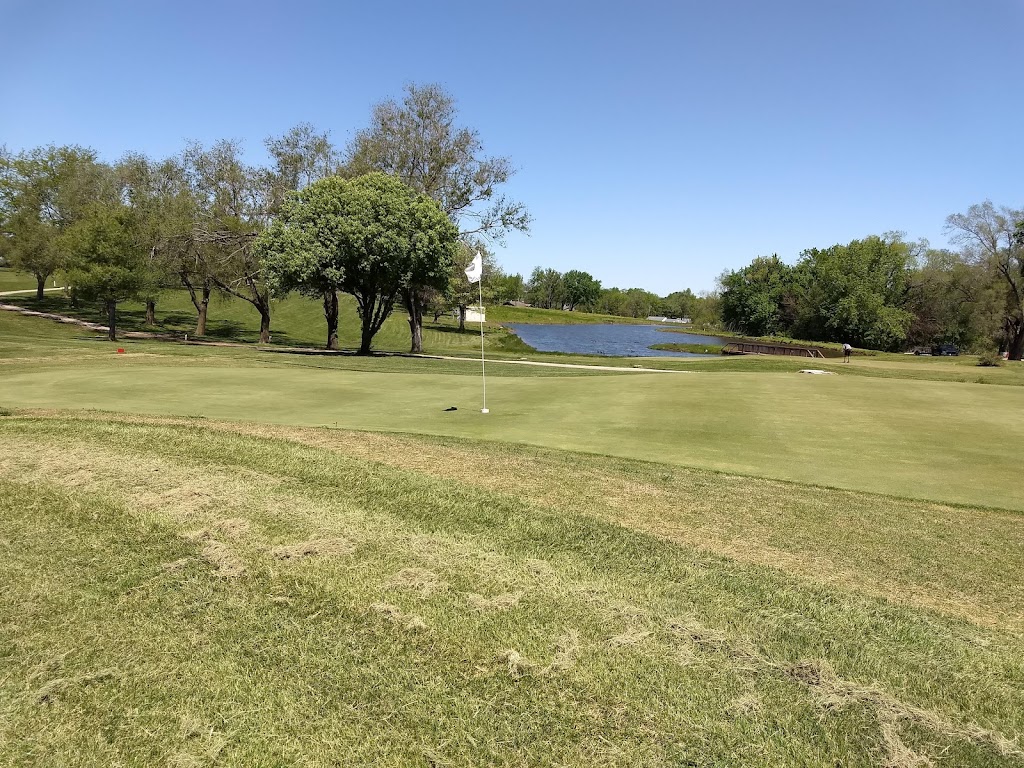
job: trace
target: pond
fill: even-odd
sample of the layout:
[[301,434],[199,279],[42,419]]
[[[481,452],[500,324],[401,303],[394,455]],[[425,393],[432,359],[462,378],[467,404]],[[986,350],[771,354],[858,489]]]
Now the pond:
[[507,324],[526,344],[539,351],[611,356],[640,357],[670,356],[679,357],[703,357],[696,353],[649,349],[652,344],[673,343],[723,345],[730,341],[718,337],[662,331],[663,326],[649,325],[605,324],[555,325],[540,324]]

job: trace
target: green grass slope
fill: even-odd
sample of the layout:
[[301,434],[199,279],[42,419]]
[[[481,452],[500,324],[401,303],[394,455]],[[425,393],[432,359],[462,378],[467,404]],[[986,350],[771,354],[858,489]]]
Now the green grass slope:
[[266,429],[198,420],[158,421],[58,415],[0,418],[0,513],[3,517],[0,618],[0,765],[120,765],[534,765],[1013,766],[1024,758],[1013,736],[1024,731],[1024,648],[1020,632],[1021,516],[982,509],[950,508],[644,463],[493,444],[325,430]]
[[[271,333],[273,345],[324,347],[326,340],[326,325],[319,302],[294,294],[272,303]],[[162,293],[157,304],[155,327],[145,325],[145,306],[135,302],[125,302],[117,309],[120,331],[148,331],[194,338],[196,315],[187,291],[171,290]],[[206,340],[252,344],[259,339],[259,315],[251,305],[238,298],[215,296],[210,303]],[[479,327],[468,326],[465,332],[459,332],[457,325],[450,317],[443,317],[436,323],[426,322],[423,337],[425,351],[436,354],[480,352]],[[51,292],[41,303],[26,295],[3,298],[4,302],[30,309],[106,324],[105,313],[93,305],[73,307],[65,296]],[[405,313],[398,307],[374,339],[374,349],[390,351],[409,351],[410,333]],[[359,346],[360,326],[354,299],[344,294],[340,299],[339,343],[343,348],[354,349]],[[514,335],[495,325],[489,325],[485,332],[487,347],[493,351],[532,351]]]

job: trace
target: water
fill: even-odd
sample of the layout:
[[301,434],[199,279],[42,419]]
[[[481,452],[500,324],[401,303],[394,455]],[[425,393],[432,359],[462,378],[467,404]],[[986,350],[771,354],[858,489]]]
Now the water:
[[508,328],[512,329],[523,341],[538,351],[610,356],[641,357],[665,356],[686,357],[703,357],[696,353],[649,349],[650,345],[664,343],[682,343],[724,345],[729,341],[716,337],[674,332],[661,331],[662,326],[648,325],[584,324],[576,325],[508,324]]

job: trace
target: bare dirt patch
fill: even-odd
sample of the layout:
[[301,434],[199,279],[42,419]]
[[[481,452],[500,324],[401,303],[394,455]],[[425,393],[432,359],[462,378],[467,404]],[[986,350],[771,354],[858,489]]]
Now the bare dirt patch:
[[335,538],[313,539],[294,544],[280,545],[271,549],[271,554],[279,560],[296,561],[315,556],[335,556],[348,555],[355,551],[355,544],[347,539],[340,537]]
[[652,631],[643,630],[636,628],[631,628],[625,632],[611,637],[607,640],[607,644],[614,648],[618,648],[637,645],[644,642],[652,635]]
[[35,698],[38,703],[51,703],[63,693],[74,687],[82,687],[110,680],[118,676],[117,670],[109,668],[93,672],[70,677],[52,679],[39,688],[35,694]]
[[523,597],[523,593],[518,592],[497,595],[490,598],[474,593],[467,594],[466,599],[471,608],[479,612],[500,611],[507,610],[517,605]]
[[387,619],[392,623],[405,629],[410,631],[419,632],[426,631],[428,628],[422,618],[417,615],[404,613],[399,607],[392,604],[384,603],[375,603],[370,606],[371,610]]
[[557,641],[554,656],[551,663],[544,670],[545,674],[552,674],[564,671],[574,666],[580,647],[580,636],[578,630],[570,630]]
[[246,567],[243,563],[228,546],[221,542],[211,539],[206,541],[201,552],[202,559],[215,567],[217,575],[226,578],[236,578],[242,576],[246,571]]
[[437,574],[427,569],[416,567],[402,569],[392,576],[384,586],[388,589],[414,591],[425,597],[446,586],[439,578]]
[[161,566],[161,570],[165,573],[178,573],[184,570],[192,559],[186,557],[169,563],[165,563]]
[[524,657],[517,651],[513,649],[509,649],[502,652],[498,655],[498,662],[504,664],[510,677],[514,680],[518,680],[526,676],[536,665]]

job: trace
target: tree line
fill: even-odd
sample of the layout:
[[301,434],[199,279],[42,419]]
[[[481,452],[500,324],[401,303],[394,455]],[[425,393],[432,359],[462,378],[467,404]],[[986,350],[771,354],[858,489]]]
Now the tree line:
[[664,297],[640,288],[621,289],[616,287],[606,288],[588,272],[573,269],[561,274],[558,270],[537,266],[526,280],[521,274],[504,274],[499,270],[488,284],[491,298],[498,303],[520,301],[539,308],[596,313],[635,318],[662,316],[681,319],[689,317],[695,325],[714,326],[720,322],[719,298],[717,292],[705,292],[698,295],[689,289],[673,292]]
[[432,308],[458,308],[462,321],[476,294],[462,270],[476,252],[484,253],[492,281],[502,277],[488,246],[514,231],[528,231],[531,219],[524,205],[499,193],[514,171],[509,158],[486,156],[478,132],[459,125],[455,99],[438,85],[409,85],[401,101],[387,100],[373,107],[369,122],[343,149],[335,146],[328,135],[305,123],[265,142],[269,163],[247,164],[240,141],[222,140],[207,146],[194,141],[173,157],[156,159],[131,151],[114,163],[103,163],[93,150],[78,146],[47,146],[16,152],[0,148],[0,258],[37,279],[37,299],[42,299],[47,281],[57,273],[66,277],[74,302],[97,302],[107,310],[110,339],[115,339],[117,304],[130,299],[146,301],[147,322],[155,323],[155,308],[163,289],[185,288],[196,311],[195,335],[205,336],[211,296],[220,292],[250,303],[260,315],[260,342],[270,341],[272,300],[294,290],[323,302],[327,348],[337,349],[338,293],[354,295],[362,327],[360,352],[369,353],[374,335],[398,304],[408,313],[412,352],[422,351],[422,316]]
[[996,352],[1018,361],[1024,353],[1024,210],[996,206],[987,201],[948,217],[945,226],[956,249],[934,249],[927,241],[907,242],[902,233],[886,233],[824,248],[807,248],[792,266],[775,256],[759,257],[742,269],[725,273],[719,278],[722,320],[728,329],[754,336],[781,335],[804,340],[846,342],[866,348],[892,351],[946,343],[977,352]]

